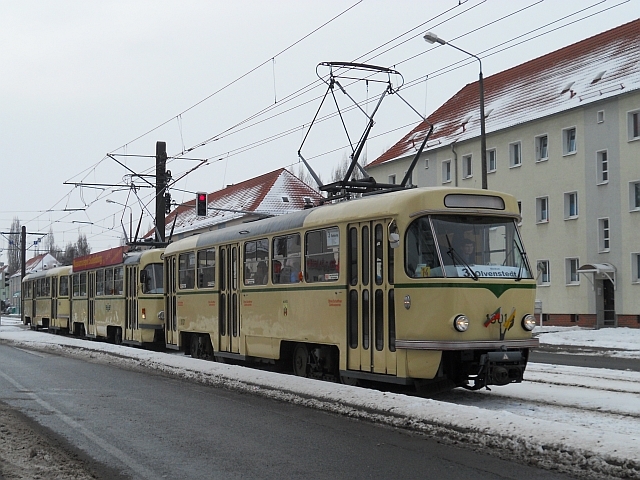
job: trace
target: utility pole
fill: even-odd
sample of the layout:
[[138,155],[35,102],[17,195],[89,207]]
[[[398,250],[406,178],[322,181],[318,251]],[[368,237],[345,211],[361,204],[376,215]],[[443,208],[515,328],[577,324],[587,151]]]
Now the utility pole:
[[22,324],[25,325],[24,306],[24,290],[22,281],[26,275],[26,226],[23,225],[21,228],[21,283],[20,287],[21,297],[21,303],[20,307]]
[[165,242],[165,202],[166,180],[166,163],[167,159],[166,146],[166,142],[157,141],[156,144],[156,200],[155,224],[156,228],[156,242]]

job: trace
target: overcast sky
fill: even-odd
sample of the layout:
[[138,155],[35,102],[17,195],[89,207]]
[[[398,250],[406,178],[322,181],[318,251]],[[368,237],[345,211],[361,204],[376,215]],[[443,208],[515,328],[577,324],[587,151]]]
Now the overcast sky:
[[[175,202],[189,201],[195,191],[212,191],[282,167],[298,166],[297,150],[327,88],[317,82],[316,64],[331,61],[357,61],[395,68],[403,75],[406,88],[399,91],[420,113],[431,112],[466,84],[477,80],[478,62],[452,70],[446,67],[469,57],[447,46],[434,47],[421,38],[429,30],[482,58],[485,77],[639,17],[640,1],[552,0],[470,0],[458,6],[458,0],[340,1],[207,1],[203,0],[21,1],[0,0],[0,176],[0,230],[7,233],[15,216],[31,232],[52,232],[59,247],[76,240],[84,232],[94,252],[119,245],[121,216],[128,225],[130,211],[136,223],[143,205],[150,201],[151,189],[138,189],[139,200],[126,188],[120,190],[77,187],[70,183],[101,184],[130,183],[129,172],[105,154],[154,155],[156,141],[165,141],[171,157],[213,138],[219,138],[184,155],[210,161],[176,184],[171,193]],[[302,151],[325,181],[348,151],[348,140],[338,119],[333,117],[312,129]],[[382,102],[366,152],[372,161],[421,119],[394,95]],[[135,173],[153,173],[155,159],[118,156]],[[344,115],[353,141],[360,136],[366,118],[354,110]],[[363,82],[348,91],[358,102],[378,96],[381,86],[371,82],[368,93]],[[167,164],[175,179],[198,164],[198,160],[175,160]],[[266,113],[245,124],[246,130],[228,130],[267,108]],[[291,99],[291,95],[315,82],[317,87]],[[336,94],[342,108],[350,105],[347,96]],[[321,115],[335,112],[335,104],[324,105]],[[286,132],[292,132],[268,143],[252,145]],[[152,223],[149,215],[142,220],[142,231]],[[105,200],[131,204],[130,210]],[[0,238],[0,248],[6,250],[8,240]],[[86,209],[73,213],[63,209]],[[30,246],[37,236],[28,236]]]

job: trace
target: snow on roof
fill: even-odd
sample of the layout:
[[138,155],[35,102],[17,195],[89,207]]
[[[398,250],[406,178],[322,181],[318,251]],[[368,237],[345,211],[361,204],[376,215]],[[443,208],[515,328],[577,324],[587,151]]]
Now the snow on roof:
[[316,191],[307,185],[285,169],[281,168],[272,172],[262,175],[208,194],[207,198],[208,212],[206,217],[197,217],[195,210],[195,199],[185,203],[173,210],[166,218],[166,225],[167,233],[172,228],[175,216],[177,217],[174,229],[174,234],[205,228],[220,224],[246,216],[248,211],[256,214],[279,215],[304,209],[306,196],[316,206],[323,197]]
[[[640,86],[640,18],[628,23],[491,76],[484,78],[486,133],[493,132],[582,106],[602,99],[637,90]],[[436,126],[425,150],[477,137],[480,133],[479,96],[479,83],[475,82],[465,86],[428,117],[428,121]],[[416,153],[423,138],[430,127],[426,120],[417,126],[386,152],[368,166],[373,166]],[[468,116],[468,123],[462,125]]]

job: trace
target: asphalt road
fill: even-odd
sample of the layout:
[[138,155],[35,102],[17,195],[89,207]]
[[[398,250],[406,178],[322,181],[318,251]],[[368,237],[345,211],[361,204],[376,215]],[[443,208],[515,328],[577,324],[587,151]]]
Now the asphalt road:
[[495,479],[561,479],[569,477],[555,473],[509,462],[484,453],[441,443],[425,436],[239,392],[202,385],[145,371],[131,371],[104,364],[0,345],[0,400],[21,411],[97,461],[129,477],[139,479],[169,478],[218,479],[347,478]]

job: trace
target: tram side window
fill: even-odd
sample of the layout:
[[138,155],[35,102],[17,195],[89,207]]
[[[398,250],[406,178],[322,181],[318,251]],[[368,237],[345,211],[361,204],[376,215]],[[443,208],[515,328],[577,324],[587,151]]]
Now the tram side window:
[[215,286],[215,249],[211,248],[212,249],[201,250],[197,252],[198,266],[198,288],[210,288]]
[[187,252],[179,255],[179,289],[193,289],[195,285],[195,252]]
[[246,242],[244,246],[244,285],[266,285],[268,280],[268,251],[269,243],[267,238],[254,241]]
[[86,296],[87,294],[87,276],[86,272],[80,274],[79,289],[79,295],[82,296]]
[[105,293],[105,281],[104,283],[105,271],[103,270],[99,270],[97,271],[96,272],[96,296],[103,296]]
[[67,297],[69,294],[69,277],[65,275],[65,276],[60,277],[59,284],[59,296],[62,297]]
[[41,279],[37,279],[39,280],[35,280],[35,298],[40,297],[41,295]]
[[293,234],[279,237],[274,237],[273,241],[272,274],[272,280],[274,284],[296,283],[302,280],[301,263],[301,241],[300,234]]
[[79,281],[79,274],[75,274],[72,278],[72,291],[73,297],[77,297],[80,296]]
[[51,295],[51,278],[47,277],[48,278],[43,279],[43,296],[48,297],[52,296]]
[[124,295],[124,267],[115,267],[114,270],[114,295]]
[[25,285],[26,294],[25,298],[32,298],[33,286],[33,282],[26,282]]
[[114,294],[114,290],[113,269],[108,267],[105,271],[105,295],[112,295]]
[[335,227],[315,231],[311,231],[306,234],[305,241],[305,277],[307,282],[317,282],[336,281],[339,277],[339,229]]
[[433,235],[428,217],[422,217],[415,220],[408,228],[405,239],[405,270],[408,276],[413,278],[434,277],[442,277],[443,273],[437,253]]
[[144,279],[142,286],[142,292],[146,294],[154,294],[163,293],[163,267],[161,263],[148,264],[144,269],[145,274],[143,275]]

